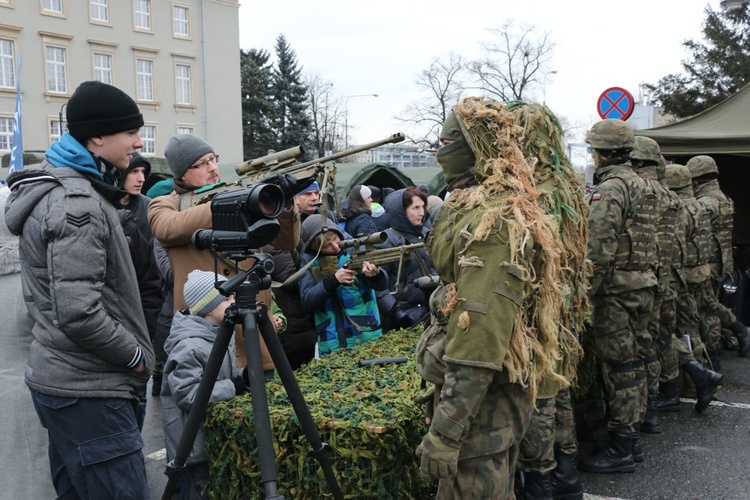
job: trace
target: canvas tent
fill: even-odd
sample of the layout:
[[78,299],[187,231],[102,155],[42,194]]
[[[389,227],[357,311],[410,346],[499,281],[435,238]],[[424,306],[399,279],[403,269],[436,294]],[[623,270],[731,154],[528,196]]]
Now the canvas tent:
[[384,163],[336,163],[336,192],[339,199],[345,199],[352,187],[358,184],[365,184],[374,185],[381,188],[389,187],[397,189],[414,186],[414,182],[399,169],[388,164]]
[[652,138],[658,142],[665,159],[684,165],[691,157],[699,155],[708,155],[715,159],[719,168],[719,182],[722,189],[735,202],[735,218],[733,242],[738,245],[750,245],[750,198],[748,191],[750,187],[750,83],[732,96],[712,107],[687,119],[666,126],[644,130],[636,130],[634,134]]

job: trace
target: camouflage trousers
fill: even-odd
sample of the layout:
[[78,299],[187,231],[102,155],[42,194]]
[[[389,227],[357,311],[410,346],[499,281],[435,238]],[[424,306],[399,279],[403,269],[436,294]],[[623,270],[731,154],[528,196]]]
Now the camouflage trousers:
[[728,327],[737,320],[733,312],[721,303],[719,299],[723,278],[722,280],[721,271],[722,267],[720,263],[710,263],[711,271],[711,276],[710,281],[713,292],[713,296],[715,299],[713,306],[720,321],[720,334],[723,339],[726,346],[733,349],[739,345],[734,333]]
[[677,329],[677,292],[670,287],[667,292],[662,294],[658,325],[658,331],[656,339],[656,343],[661,369],[659,376],[659,383],[668,382],[674,380],[679,376],[680,356],[676,337]]
[[503,373],[495,378],[501,378],[501,382],[493,382],[483,399],[479,409],[469,428],[468,434],[461,447],[458,459],[458,468],[456,476],[439,480],[436,498],[441,500],[458,499],[502,499],[514,497],[514,477],[522,440],[528,428],[534,408],[532,400],[520,384],[513,384],[507,381],[507,375]]
[[703,319],[698,323],[700,337],[707,350],[716,350],[720,347],[721,335],[721,321],[719,317],[719,313],[720,309],[727,310],[719,302],[714,293],[710,280],[707,280],[701,283],[691,283],[687,285],[696,302],[699,318]]
[[643,363],[646,370],[647,384],[647,390],[649,396],[658,396],[659,380],[661,369],[661,362],[662,358],[660,341],[662,336],[662,322],[661,315],[664,301],[670,297],[669,290],[663,291],[657,289],[655,293],[648,324],[647,329],[652,341],[650,351],[644,353],[645,357]]
[[604,389],[608,404],[609,421],[608,426],[610,430],[621,433],[633,433],[635,425],[644,420],[647,403],[647,394],[646,371],[643,361],[656,358],[654,343],[648,328],[655,289],[645,288],[624,293],[600,295],[594,296],[591,301],[593,312],[592,331],[596,354],[601,366]]

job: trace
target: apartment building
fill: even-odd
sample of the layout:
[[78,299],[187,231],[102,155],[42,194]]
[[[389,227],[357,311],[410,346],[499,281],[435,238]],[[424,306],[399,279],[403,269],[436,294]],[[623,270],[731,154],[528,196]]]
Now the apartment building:
[[[242,139],[238,0],[0,0],[0,156],[10,151],[18,78],[21,84],[23,141],[24,150],[44,150],[65,131],[65,104],[78,85],[85,80],[97,80],[117,86],[135,99],[143,113],[145,124],[141,131],[144,156],[161,156],[169,138],[176,133],[193,133],[205,138],[227,162],[242,162]],[[16,65],[19,53],[23,59],[20,74]]]

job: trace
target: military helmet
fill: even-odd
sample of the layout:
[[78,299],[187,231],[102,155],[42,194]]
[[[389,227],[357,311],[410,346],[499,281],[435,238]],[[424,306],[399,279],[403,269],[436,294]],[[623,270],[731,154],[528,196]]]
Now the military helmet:
[[692,185],[692,178],[689,170],[687,166],[676,164],[666,165],[665,177],[668,188],[675,190],[684,188]]
[[687,162],[687,166],[693,179],[694,178],[700,177],[706,174],[718,174],[719,173],[717,165],[715,161],[712,157],[705,155],[701,155],[692,158]]
[[639,136],[634,139],[634,147],[630,155],[632,159],[644,161],[651,161],[654,165],[658,165],[661,159],[660,149],[658,143],[654,140],[647,137]]
[[592,148],[602,150],[620,150],[620,149],[633,150],[635,139],[633,130],[628,124],[621,120],[617,119],[605,119],[594,124],[588,133],[585,140]]

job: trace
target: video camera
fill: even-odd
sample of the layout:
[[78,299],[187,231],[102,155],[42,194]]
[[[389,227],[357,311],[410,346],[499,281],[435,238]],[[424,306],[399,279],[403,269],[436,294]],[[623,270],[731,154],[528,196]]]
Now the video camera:
[[192,243],[198,250],[225,251],[245,251],[261,247],[274,239],[280,231],[280,226],[276,218],[284,211],[285,199],[281,188],[273,184],[258,183],[239,190],[225,191],[217,194],[211,199],[212,229],[196,231],[192,237]]

